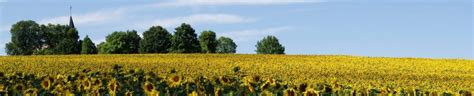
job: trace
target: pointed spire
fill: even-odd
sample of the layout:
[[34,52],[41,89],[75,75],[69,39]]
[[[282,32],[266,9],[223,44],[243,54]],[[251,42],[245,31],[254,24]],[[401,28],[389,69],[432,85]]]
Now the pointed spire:
[[74,23],[72,17],[72,6],[70,6],[70,18],[69,25],[71,28],[75,28]]

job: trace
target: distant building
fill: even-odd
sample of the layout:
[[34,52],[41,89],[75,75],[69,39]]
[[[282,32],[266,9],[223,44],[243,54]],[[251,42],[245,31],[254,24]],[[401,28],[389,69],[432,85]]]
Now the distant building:
[[74,28],[75,28],[74,23],[72,17],[72,5],[70,8],[70,16],[69,27]]

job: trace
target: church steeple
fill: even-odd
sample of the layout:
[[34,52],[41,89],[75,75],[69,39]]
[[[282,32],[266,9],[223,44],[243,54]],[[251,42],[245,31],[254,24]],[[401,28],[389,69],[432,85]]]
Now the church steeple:
[[72,6],[70,6],[70,18],[69,25],[71,28],[75,28],[74,23],[72,17]]

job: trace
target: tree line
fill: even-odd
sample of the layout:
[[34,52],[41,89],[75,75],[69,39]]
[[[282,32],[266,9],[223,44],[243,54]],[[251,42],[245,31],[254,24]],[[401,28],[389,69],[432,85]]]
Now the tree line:
[[[198,36],[193,28],[189,24],[183,23],[175,29],[174,35],[172,34],[164,28],[160,26],[153,26],[143,32],[142,37],[139,36],[135,30],[120,31],[116,31],[106,36],[105,42],[102,42],[97,45],[86,35],[81,41],[79,38],[78,31],[74,28],[67,25],[53,24],[41,25],[31,20],[22,20],[12,25],[10,30],[11,36],[11,42],[7,43],[5,48],[8,55],[42,55],[65,54],[126,54],[149,53],[235,53],[237,46],[231,38],[222,36],[216,39],[216,33],[210,30],[205,30]],[[257,42],[255,51],[259,54],[284,54],[285,48],[279,42],[275,36],[268,36]]]

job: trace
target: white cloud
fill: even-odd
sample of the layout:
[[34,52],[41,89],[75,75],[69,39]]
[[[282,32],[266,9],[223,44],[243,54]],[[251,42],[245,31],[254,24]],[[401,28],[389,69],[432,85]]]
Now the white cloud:
[[256,40],[268,35],[275,35],[278,33],[290,30],[293,28],[288,26],[284,26],[282,27],[275,27],[262,29],[258,29],[244,30],[236,31],[226,32],[218,34],[220,36],[230,37],[231,38],[237,42],[255,41]]
[[[79,25],[84,25],[98,23],[104,23],[104,22],[116,19],[119,19],[123,14],[125,10],[124,8],[120,8],[116,10],[101,10],[93,12],[83,14],[75,15],[73,13],[73,16],[74,24]],[[57,24],[68,24],[69,22],[69,16],[58,16],[60,17],[47,18],[39,21],[39,23],[43,23],[44,24],[48,23]]]
[[[175,1],[165,2],[161,2],[150,4],[139,5],[129,6],[120,7],[115,9],[99,10],[94,12],[79,14],[73,14],[74,23],[77,25],[89,25],[106,23],[111,22],[114,20],[120,20],[127,16],[128,13],[137,12],[141,10],[147,10],[159,7],[159,8],[166,7],[177,7],[188,6],[211,5],[269,5],[282,4],[305,3],[313,3],[322,2],[322,0],[177,0]],[[226,14],[197,14],[192,16],[179,17],[168,19],[149,20],[146,22],[153,21],[152,25],[153,24],[162,24],[162,26],[172,26],[183,22],[192,23],[217,23],[221,24],[246,22],[253,21],[247,18],[243,18],[239,16]],[[68,24],[69,20],[69,16],[67,15],[65,16],[61,16],[39,20],[39,23],[46,24],[46,23],[61,24]],[[140,26],[150,24],[141,22]]]
[[324,2],[321,0],[177,0],[172,2],[160,3],[156,4],[156,6],[191,6],[210,5],[273,5],[282,4],[301,3],[311,3]]
[[166,27],[169,27],[176,26],[184,22],[186,23],[193,24],[231,24],[240,23],[251,22],[255,21],[255,19],[247,18],[236,15],[226,14],[194,14],[194,15],[179,17],[172,18],[166,19],[158,19],[153,21],[152,25],[158,25]]

